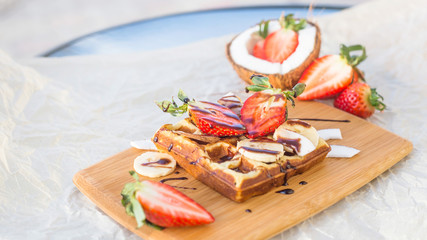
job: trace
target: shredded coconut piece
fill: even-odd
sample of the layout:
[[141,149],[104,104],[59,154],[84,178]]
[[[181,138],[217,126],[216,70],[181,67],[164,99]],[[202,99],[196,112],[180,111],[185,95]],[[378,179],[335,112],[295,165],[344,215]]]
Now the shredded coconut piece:
[[336,128],[338,129],[326,129],[318,130],[318,133],[320,137],[326,141],[326,140],[335,139],[342,139],[342,135],[340,129]]
[[346,158],[350,158],[354,156],[360,152],[360,150],[350,147],[339,145],[329,145],[331,146],[331,150],[326,157]]

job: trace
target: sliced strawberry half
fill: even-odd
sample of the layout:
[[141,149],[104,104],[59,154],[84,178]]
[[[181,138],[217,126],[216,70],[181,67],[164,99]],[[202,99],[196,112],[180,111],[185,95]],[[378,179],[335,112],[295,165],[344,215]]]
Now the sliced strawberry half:
[[267,60],[267,56],[265,55],[264,46],[265,39],[268,35],[268,31],[269,21],[263,21],[259,23],[259,30],[257,33],[253,33],[255,34],[254,38],[259,39],[255,45],[253,49],[253,56],[265,60]]
[[[303,73],[298,83],[302,83],[306,84],[306,90],[297,98],[300,100],[306,100],[319,99],[333,97],[341,92],[353,82],[357,82],[360,77],[362,76],[356,66],[366,58],[366,52],[364,47],[360,45],[349,46],[341,45],[341,55],[327,55],[314,60]],[[360,51],[361,50],[363,55],[357,56],[350,56],[350,52],[355,51]]]
[[228,108],[220,104],[203,101],[193,102],[189,103],[189,114],[193,122],[202,132],[210,135],[219,136],[230,136],[241,135],[246,133],[246,129],[239,117],[232,111]]
[[298,31],[305,28],[306,23],[305,19],[299,20],[297,24],[296,21],[293,17],[293,14],[290,14],[285,17],[282,15],[279,20],[282,28],[268,35],[265,40],[264,47],[265,54],[268,61],[277,63],[281,63],[294,53],[299,43],[298,40]]
[[253,49],[253,56],[264,60],[267,60],[267,57],[264,50],[264,44],[265,40],[259,40],[255,45]]
[[200,205],[190,198],[169,185],[149,180],[139,181],[138,176],[135,172],[131,171],[131,175],[136,179],[136,182],[126,184],[122,191],[122,203],[126,210],[127,214],[136,218],[137,226],[140,227],[149,221],[153,224],[163,227],[173,227],[192,226],[212,223],[215,220],[213,216]]
[[298,45],[298,35],[295,31],[286,29],[280,29],[271,34],[267,37],[264,44],[264,48],[265,54],[268,60],[269,61],[275,63],[281,63],[287,59],[293,53],[294,53]]
[[286,120],[286,110],[287,102],[285,96],[281,93],[275,93],[270,90],[263,90],[265,91],[255,93],[250,97],[246,100],[241,110],[241,117],[243,122],[247,129],[249,138],[253,138],[261,136],[267,135],[272,132]]
[[217,136],[232,136],[241,135],[246,133],[246,128],[243,124],[238,116],[230,109],[220,104],[210,102],[191,100],[180,90],[177,97],[185,103],[179,107],[174,100],[170,101],[166,100],[161,102],[155,102],[164,112],[168,112],[174,116],[179,116],[188,111],[190,117],[194,124],[205,134]]
[[270,84],[267,77],[257,75],[253,75],[252,78],[254,85],[248,86],[247,90],[256,92],[245,101],[241,110],[241,118],[243,123],[247,129],[249,138],[254,138],[267,135],[271,133],[284,122],[287,120],[287,100],[290,100],[294,106],[293,97],[297,96],[304,91],[304,84],[297,84],[292,91],[283,91],[280,89],[273,89]]

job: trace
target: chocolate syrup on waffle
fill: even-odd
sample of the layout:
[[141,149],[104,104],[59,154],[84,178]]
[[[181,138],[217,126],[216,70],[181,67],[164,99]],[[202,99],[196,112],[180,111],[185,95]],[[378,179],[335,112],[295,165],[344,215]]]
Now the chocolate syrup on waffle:
[[293,170],[298,169],[296,167],[291,165],[288,160],[287,162],[286,169],[295,169]]
[[278,153],[280,152],[271,150],[263,149],[253,148],[245,146],[239,148],[246,150],[247,151],[259,153],[262,153],[274,155],[280,154]]
[[169,153],[172,149],[173,147],[173,144],[171,143],[168,148]]
[[298,152],[300,151],[301,145],[299,137],[298,139],[297,139],[277,138],[277,142],[278,142],[290,147]]
[[288,189],[279,190],[281,191],[276,191],[276,193],[285,194],[287,195],[295,193],[294,192],[294,190],[292,189],[286,188]]
[[217,163],[222,163],[230,160],[234,157],[231,155],[226,155],[222,157],[221,157]]

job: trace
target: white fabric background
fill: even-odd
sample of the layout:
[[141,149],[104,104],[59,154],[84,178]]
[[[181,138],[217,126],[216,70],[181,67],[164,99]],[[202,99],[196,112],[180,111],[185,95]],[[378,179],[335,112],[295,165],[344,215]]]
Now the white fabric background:
[[[77,57],[53,59],[31,59],[18,63],[0,51],[0,239],[137,239],[137,237],[107,216],[73,186],[72,177],[76,172],[129,147],[129,141],[149,138],[162,123],[177,121],[158,110],[153,102],[175,95],[180,87],[189,95],[200,99],[213,100],[229,91],[241,91],[244,85],[234,72],[224,55],[225,44],[233,36],[226,36],[173,49],[128,55]],[[337,53],[339,43],[366,45],[369,57],[360,67],[365,71],[368,82],[385,97],[389,110],[377,114],[368,120],[414,142],[414,150],[409,156],[373,181],[328,209],[291,229],[275,237],[275,239],[423,239],[427,232],[427,125],[423,119],[427,117],[425,93],[427,89],[425,80],[427,59],[426,3],[422,0],[409,2],[393,0],[371,2],[318,20],[322,30],[322,54]]]

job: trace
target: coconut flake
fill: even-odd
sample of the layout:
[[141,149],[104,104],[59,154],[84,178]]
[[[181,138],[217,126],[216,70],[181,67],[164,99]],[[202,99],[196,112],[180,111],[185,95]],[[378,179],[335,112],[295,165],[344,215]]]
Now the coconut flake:
[[326,140],[335,139],[342,139],[342,135],[340,129],[336,128],[338,129],[325,129],[319,130],[317,131],[319,135],[322,139],[326,141]]
[[339,145],[330,145],[331,149],[331,150],[327,155],[326,157],[346,158],[350,158],[354,156],[360,152],[360,150],[350,147]]
[[138,149],[142,149],[146,150],[148,149],[157,150],[156,146],[154,144],[151,140],[145,139],[146,140],[131,141],[130,144],[133,147]]

